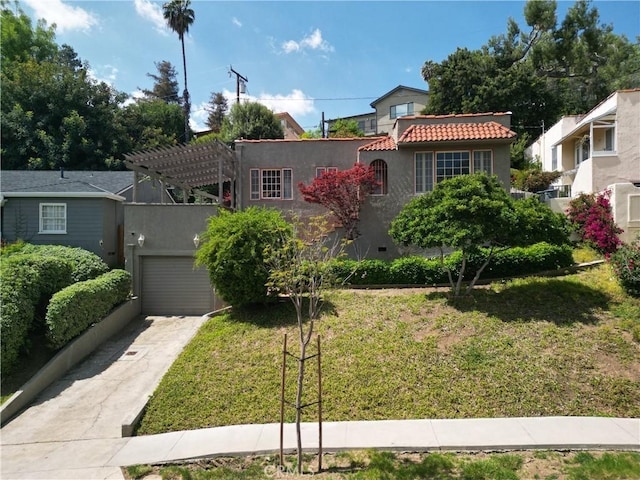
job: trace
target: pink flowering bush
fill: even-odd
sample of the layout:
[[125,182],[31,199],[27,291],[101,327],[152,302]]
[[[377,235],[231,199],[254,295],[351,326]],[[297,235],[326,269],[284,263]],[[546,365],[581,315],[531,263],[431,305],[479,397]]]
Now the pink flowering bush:
[[609,200],[610,194],[609,190],[599,194],[582,194],[570,202],[567,214],[570,221],[576,231],[580,236],[583,242],[589,244],[595,249],[601,253],[607,255],[616,251],[621,244],[618,235],[623,232],[616,224],[613,218],[611,205]]
[[609,256],[609,261],[618,280],[623,289],[629,294],[636,297],[640,297],[640,240],[637,240],[631,244],[624,244]]

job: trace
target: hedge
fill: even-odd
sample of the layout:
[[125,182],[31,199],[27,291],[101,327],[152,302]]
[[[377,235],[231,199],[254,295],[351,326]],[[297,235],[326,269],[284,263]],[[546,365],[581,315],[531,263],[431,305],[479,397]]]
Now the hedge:
[[131,275],[126,271],[117,269],[104,274],[94,279],[76,283],[54,294],[49,303],[46,315],[47,338],[51,346],[55,348],[60,348],[84,331],[93,324],[98,322],[108,314],[115,306],[126,301],[130,294],[131,286]]
[[17,360],[22,349],[27,344],[29,332],[35,327],[44,325],[36,323],[43,318],[46,305],[50,297],[57,291],[71,284],[72,266],[69,261],[54,257],[43,257],[31,254],[17,254],[2,259],[0,267],[0,300],[2,307],[2,312],[0,323],[2,340],[0,354],[1,369],[3,374],[9,373],[15,368]]
[[[448,274],[442,266],[439,258],[414,257],[400,257],[392,261],[372,260],[333,260],[331,267],[339,283],[347,285],[421,285],[448,284]],[[568,245],[557,246],[542,242],[528,247],[517,247],[495,252],[491,261],[482,273],[481,278],[493,278],[508,277],[564,268],[573,265],[572,250]],[[488,254],[489,249],[482,249],[468,260],[465,273],[465,280],[471,280]],[[455,252],[445,257],[445,265],[451,269],[456,278],[462,262],[461,252]]]
[[18,251],[23,254],[31,253],[43,256],[54,257],[64,259],[70,262],[73,266],[72,278],[73,282],[79,282],[95,278],[109,271],[108,265],[97,255],[89,251],[78,247],[70,247],[59,245],[41,245],[25,244]]

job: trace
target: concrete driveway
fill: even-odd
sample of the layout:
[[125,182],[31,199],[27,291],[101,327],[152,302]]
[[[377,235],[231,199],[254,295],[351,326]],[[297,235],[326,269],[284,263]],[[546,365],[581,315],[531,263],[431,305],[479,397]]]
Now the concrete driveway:
[[41,393],[29,407],[0,429],[1,459],[0,473],[2,479],[123,479],[119,467],[104,467],[111,464],[110,459],[130,440],[122,437],[122,424],[130,421],[141,410],[169,367],[208,317],[154,317],[139,317],[130,323],[122,332],[105,343],[93,354]]

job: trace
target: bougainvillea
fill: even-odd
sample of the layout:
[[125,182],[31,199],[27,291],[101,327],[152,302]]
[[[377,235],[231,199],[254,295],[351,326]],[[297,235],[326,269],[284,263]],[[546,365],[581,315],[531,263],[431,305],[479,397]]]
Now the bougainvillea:
[[616,251],[621,244],[619,237],[623,230],[617,226],[613,218],[609,190],[599,194],[581,194],[570,202],[567,214],[571,223],[584,242],[589,244],[598,251],[604,254],[610,254]]
[[614,253],[610,255],[609,260],[618,281],[624,290],[632,296],[640,297],[640,240],[637,240],[631,244],[625,244],[618,248]]
[[361,206],[364,202],[367,194],[371,193],[379,184],[375,177],[374,169],[357,162],[351,169],[345,170],[328,171],[315,178],[311,184],[307,186],[302,182],[297,185],[305,201],[322,205],[331,211],[338,219],[345,230],[345,238],[352,240],[358,235],[357,228]]

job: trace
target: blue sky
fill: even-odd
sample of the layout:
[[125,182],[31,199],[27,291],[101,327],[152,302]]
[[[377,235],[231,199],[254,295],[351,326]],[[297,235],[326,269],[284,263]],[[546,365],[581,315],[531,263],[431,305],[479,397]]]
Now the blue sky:
[[[246,99],[260,101],[277,112],[288,111],[304,129],[318,127],[323,111],[327,119],[369,112],[372,101],[399,85],[429,89],[419,73],[426,60],[442,61],[458,47],[479,48],[491,37],[505,32],[508,18],[513,17],[525,31],[522,1],[350,1],[237,1],[191,0],[196,19],[186,38],[187,75],[192,102],[192,127],[197,131],[205,128],[206,110],[212,92],[224,92],[232,103],[236,98],[236,79],[228,74],[230,66],[248,79]],[[43,18],[50,24],[56,24],[56,41],[71,45],[83,61],[87,61],[95,78],[108,82],[118,90],[134,95],[138,88],[151,88],[154,82],[146,73],[157,73],[154,62],[166,60],[176,66],[181,93],[184,88],[181,49],[177,34],[168,29],[162,17],[162,3],[148,0],[20,0],[20,6],[34,21]],[[591,3],[599,9],[601,23],[613,25],[615,34],[624,34],[633,42],[640,33],[640,0],[600,0]],[[558,1],[558,19],[562,19],[573,2]]]

